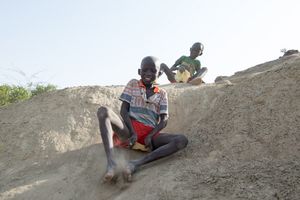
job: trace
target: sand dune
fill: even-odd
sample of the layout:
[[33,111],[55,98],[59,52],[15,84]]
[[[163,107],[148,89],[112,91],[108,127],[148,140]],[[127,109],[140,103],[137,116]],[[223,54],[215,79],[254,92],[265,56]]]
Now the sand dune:
[[[224,81],[196,86],[185,84],[175,84],[161,85],[169,92],[170,120],[166,132],[186,134],[190,142],[186,149],[170,157],[146,166],[136,173],[131,184],[124,183],[121,178],[115,185],[103,184],[100,179],[105,170],[106,161],[98,127],[96,112],[99,105],[107,105],[118,111],[120,104],[118,98],[123,88],[122,86],[101,87],[97,86],[68,88],[37,96],[28,101],[0,108],[0,199],[26,199],[61,200],[78,199],[82,200],[117,199],[146,200],[164,199],[300,199],[300,54],[294,54],[238,72]],[[130,158],[141,156],[139,152],[121,151],[119,160],[121,164]]]

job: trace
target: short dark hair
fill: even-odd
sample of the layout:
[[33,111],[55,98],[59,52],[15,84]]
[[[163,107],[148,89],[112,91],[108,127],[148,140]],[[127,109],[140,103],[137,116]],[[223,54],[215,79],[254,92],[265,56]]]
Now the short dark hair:
[[204,47],[202,43],[198,42],[197,42],[193,44],[191,48],[194,49],[200,50],[203,51]]
[[147,56],[143,58],[141,63],[141,67],[145,64],[147,63],[152,64],[154,64],[159,71],[160,67],[160,64],[158,58],[157,58],[153,56]]

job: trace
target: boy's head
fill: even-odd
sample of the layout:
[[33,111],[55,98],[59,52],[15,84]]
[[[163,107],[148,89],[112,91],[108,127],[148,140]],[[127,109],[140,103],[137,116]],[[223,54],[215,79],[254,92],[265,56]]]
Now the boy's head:
[[190,57],[194,59],[197,57],[202,55],[203,53],[204,48],[203,44],[199,43],[201,42],[198,42],[194,43],[190,49]]
[[139,71],[138,71],[144,84],[146,85],[153,84],[153,82],[157,79],[160,69],[160,64],[157,58],[152,56],[148,56],[144,58],[143,57]]

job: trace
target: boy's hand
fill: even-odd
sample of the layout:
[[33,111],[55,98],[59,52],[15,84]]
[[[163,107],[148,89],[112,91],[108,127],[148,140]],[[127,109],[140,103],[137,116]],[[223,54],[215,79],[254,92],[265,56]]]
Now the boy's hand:
[[153,136],[149,135],[144,139],[145,147],[149,149],[149,151],[152,151],[153,148],[152,143],[152,137]]
[[131,137],[129,139],[129,146],[131,149],[137,140],[137,134],[135,133],[133,133]]

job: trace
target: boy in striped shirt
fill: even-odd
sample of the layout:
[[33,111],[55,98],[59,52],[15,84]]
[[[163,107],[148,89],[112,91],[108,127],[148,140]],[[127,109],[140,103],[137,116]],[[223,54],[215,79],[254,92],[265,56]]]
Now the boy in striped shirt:
[[123,172],[124,178],[128,181],[132,181],[132,175],[140,166],[153,161],[170,155],[181,149],[185,148],[188,142],[187,138],[183,135],[179,134],[160,133],[161,130],[166,127],[168,118],[168,101],[166,91],[154,85],[160,70],[158,60],[154,57],[148,56],[143,59],[139,70],[140,80],[134,79],[129,81],[120,97],[122,102],[121,106],[120,117],[109,108],[104,106],[99,108],[97,113],[101,135],[107,159],[107,169],[103,180],[110,181],[117,177],[117,165],[114,159],[113,150],[115,146],[121,146],[135,149],[136,146],[141,146],[150,153],[148,153],[140,159],[129,161]]

